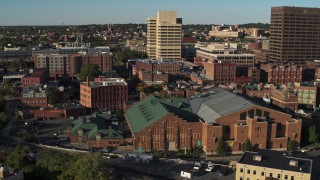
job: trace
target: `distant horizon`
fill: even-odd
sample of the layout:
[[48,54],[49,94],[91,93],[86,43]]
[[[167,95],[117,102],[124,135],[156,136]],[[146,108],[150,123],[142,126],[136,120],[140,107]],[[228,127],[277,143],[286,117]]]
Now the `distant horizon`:
[[156,1],[144,0],[135,1],[125,0],[119,0],[110,2],[103,0],[97,0],[90,2],[83,0],[71,0],[65,1],[61,0],[57,0],[53,2],[46,0],[31,0],[27,1],[15,0],[3,0],[0,9],[0,17],[5,17],[0,19],[0,26],[58,26],[63,24],[71,26],[85,25],[122,24],[146,24],[147,18],[156,16],[157,11],[166,10],[172,10],[177,12],[177,17],[182,18],[185,25],[194,24],[206,25],[207,24],[237,24],[258,23],[266,23],[270,24],[271,7],[280,6],[313,7],[319,6],[316,0],[301,1],[299,0],[276,0],[260,1],[252,0],[216,2],[209,0],[203,0],[199,2],[192,0],[177,1],[167,0]]
[[[97,25],[124,25],[128,24],[139,25],[147,25],[147,23],[111,23],[109,24],[72,24],[56,25],[0,25],[0,27],[17,27],[21,26],[24,27],[24,26],[26,27],[31,26],[29,27],[35,26],[39,26],[37,27],[45,26],[43,27],[48,26],[80,26]],[[232,24],[228,24],[222,23],[225,25],[235,25],[252,24],[269,24],[271,23],[252,22],[248,22],[250,23]],[[223,25],[221,24],[184,24],[184,23],[181,25]]]

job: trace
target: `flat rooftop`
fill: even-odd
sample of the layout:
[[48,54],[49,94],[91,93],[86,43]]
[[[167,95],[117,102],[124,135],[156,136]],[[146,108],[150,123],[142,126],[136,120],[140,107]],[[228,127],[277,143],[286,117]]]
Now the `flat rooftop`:
[[[91,81],[89,82],[89,86],[92,88],[107,86],[114,86],[118,85],[127,86],[127,85],[126,81],[122,78],[106,78],[102,81]],[[81,82],[81,84],[86,86],[87,84],[87,82]]]
[[292,157],[287,155],[288,153],[283,151],[267,150],[262,150],[262,149],[255,152],[245,152],[241,158],[238,162],[239,163],[249,165],[257,166],[276,169],[289,171],[306,173],[311,174],[312,168],[312,160],[300,158]]

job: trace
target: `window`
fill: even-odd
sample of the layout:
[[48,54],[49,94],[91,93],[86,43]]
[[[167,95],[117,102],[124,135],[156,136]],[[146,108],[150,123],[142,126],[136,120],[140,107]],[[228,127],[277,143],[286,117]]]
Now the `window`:
[[230,133],[230,126],[225,126],[225,133],[228,134]]
[[248,169],[247,172],[247,174],[250,174],[250,169]]
[[277,178],[280,178],[280,174],[278,174]]
[[243,172],[243,168],[240,168],[240,172]]
[[273,175],[274,174],[270,173],[270,177],[273,177]]
[[265,174],[262,170],[261,175],[262,176],[266,175]]
[[291,176],[291,180],[294,180],[294,176]]
[[288,175],[285,175],[284,178],[286,180],[288,179]]
[[244,112],[240,114],[240,120],[246,120],[247,113],[245,112]]
[[256,170],[253,170],[253,174],[256,175]]

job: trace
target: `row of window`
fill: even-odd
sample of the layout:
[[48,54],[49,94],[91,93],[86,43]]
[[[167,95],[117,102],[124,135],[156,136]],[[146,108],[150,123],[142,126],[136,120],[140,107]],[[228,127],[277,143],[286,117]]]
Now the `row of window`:
[[[281,178],[281,174],[276,174],[278,175],[271,173],[269,173],[269,177],[273,178],[277,178],[279,179]],[[252,173],[253,175],[257,175],[257,171],[255,170],[253,170]],[[265,172],[263,171],[260,172],[261,176],[265,176]],[[287,180],[288,180],[289,175],[288,177],[288,175],[284,175],[284,179]],[[247,174],[251,174],[251,170],[249,169],[247,169]],[[240,172],[243,173],[244,171],[244,169],[242,168],[240,168]],[[292,175],[290,180],[294,180],[294,175],[293,177]],[[240,176],[240,180],[243,180],[243,178],[244,177]],[[250,180],[250,178],[247,178],[247,180]]]

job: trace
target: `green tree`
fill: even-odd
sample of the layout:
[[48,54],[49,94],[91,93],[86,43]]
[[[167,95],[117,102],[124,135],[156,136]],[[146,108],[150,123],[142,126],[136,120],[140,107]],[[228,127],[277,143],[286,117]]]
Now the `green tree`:
[[140,93],[144,91],[145,87],[144,88],[144,84],[145,83],[141,82],[137,84],[136,90],[140,92]]
[[79,76],[80,81],[85,81],[87,80],[87,76],[88,76],[90,81],[94,80],[95,77],[98,77],[103,74],[102,73],[99,69],[100,68],[96,65],[90,64],[88,64],[81,68],[80,74],[80,78]]
[[14,119],[15,121],[19,121],[22,120],[22,116],[20,115],[18,110],[15,110],[15,114]]
[[36,164],[37,166],[42,168],[47,169],[51,172],[55,174],[59,174],[63,172],[64,170],[68,168],[69,164],[71,159],[70,156],[64,153],[52,150],[46,149],[44,149],[39,152],[37,156],[38,158]]
[[58,176],[58,179],[63,180],[69,179],[82,180],[93,180],[112,179],[112,171],[110,167],[106,164],[100,156],[99,154],[95,153],[87,153],[87,154],[79,156],[75,158],[73,158],[73,160],[67,168],[63,171],[61,175]]
[[146,53],[137,51],[132,51],[128,49],[125,50],[120,52],[118,52],[116,56],[118,61],[120,61],[124,63],[126,63],[128,59],[133,58],[146,58],[148,57]]
[[31,173],[34,167],[33,163],[32,162],[29,157],[29,153],[31,152],[30,148],[27,146],[22,145],[18,145],[8,156],[6,160],[6,164],[11,167],[13,168],[17,168],[21,169],[26,173]]
[[318,142],[319,140],[319,134],[318,129],[317,127],[313,125],[313,127],[312,125],[309,129],[309,142],[314,143]]
[[295,150],[296,144],[297,143],[293,140],[289,140],[288,142],[287,149],[289,151]]
[[124,111],[120,108],[119,107],[116,111],[116,115],[119,116],[120,116],[124,115]]
[[247,139],[243,145],[242,149],[243,151],[244,152],[248,151],[252,151],[252,145],[249,139]]
[[222,138],[221,137],[218,141],[217,148],[216,149],[216,153],[219,155],[225,155],[225,145],[223,141],[222,142]]
[[56,87],[50,87],[50,86],[46,88],[45,91],[47,97],[48,103],[49,104],[55,104],[57,101],[59,96],[58,92],[59,93],[58,89],[54,88]]

